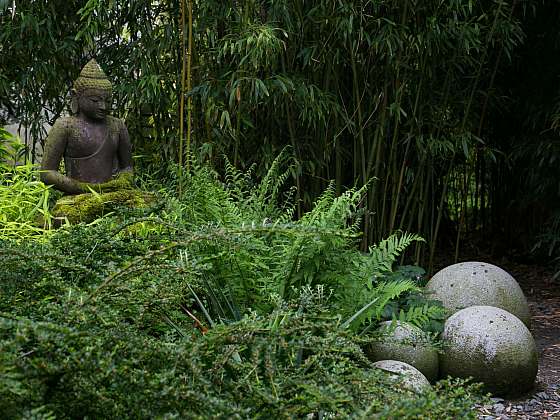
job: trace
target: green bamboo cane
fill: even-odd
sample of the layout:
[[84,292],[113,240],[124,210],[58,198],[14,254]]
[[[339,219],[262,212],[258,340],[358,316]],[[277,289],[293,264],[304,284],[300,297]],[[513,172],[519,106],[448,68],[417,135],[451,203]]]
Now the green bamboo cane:
[[[192,89],[192,59],[193,37],[193,4],[192,0],[188,0],[188,44],[186,69],[187,73],[186,76],[187,90],[189,94],[187,101],[187,125],[186,164],[187,172],[190,173],[191,147],[192,117],[192,96],[190,93]],[[184,43],[184,36],[183,41]]]
[[180,8],[181,18],[181,54],[182,64],[180,88],[180,100],[179,123],[179,140],[178,161],[179,181],[178,190],[179,198],[182,198],[183,168],[183,159],[184,137],[184,118],[185,96],[185,85],[187,61],[186,53],[185,40],[185,0],[181,0]]

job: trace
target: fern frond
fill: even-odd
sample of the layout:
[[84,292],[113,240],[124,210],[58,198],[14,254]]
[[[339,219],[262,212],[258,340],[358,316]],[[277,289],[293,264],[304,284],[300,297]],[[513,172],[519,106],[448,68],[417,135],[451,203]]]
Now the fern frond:
[[430,305],[427,303],[420,306],[414,306],[410,307],[407,311],[402,310],[399,312],[398,319],[399,321],[406,322],[413,324],[420,328],[422,328],[428,324],[429,324],[431,320],[440,320],[445,319],[446,315],[446,310],[442,306]]
[[363,304],[343,325],[349,326],[356,331],[364,323],[371,323],[373,319],[380,320],[383,309],[389,302],[397,298],[406,292],[419,291],[418,287],[410,280],[403,280],[384,283],[379,284],[378,286],[364,293],[362,299]]
[[289,171],[284,171],[282,174],[282,167],[287,163],[287,150],[285,147],[279,155],[275,158],[265,176],[258,186],[254,195],[257,202],[262,203],[269,202],[275,200],[277,197],[281,186],[285,183],[289,176]]
[[[242,211],[248,221],[270,219],[276,221],[280,219],[284,221],[291,220],[294,193],[289,193],[287,198],[280,200],[280,194],[290,174],[290,168],[285,169],[288,163],[289,155],[285,148],[274,160],[264,177],[258,184],[253,181],[256,165],[254,164],[245,172],[239,171],[225,156],[225,180],[226,188],[232,199]],[[277,204],[281,201],[285,204],[281,207]]]
[[406,292],[419,291],[419,288],[410,280],[403,280],[401,281],[385,282],[378,285],[374,290],[378,293],[380,297],[378,301],[379,303],[377,306],[375,314],[376,318],[379,319],[383,310],[387,304],[392,300],[397,298]]
[[401,234],[394,234],[383,240],[378,244],[369,248],[370,262],[374,276],[379,276],[392,271],[393,264],[396,260],[406,249],[409,245],[416,241],[420,241],[424,242],[424,239],[418,235],[405,232]]
[[368,187],[364,186],[359,189],[353,188],[336,197],[335,183],[331,182],[325,191],[314,204],[314,208],[301,219],[301,223],[310,226],[318,226],[332,228],[341,228],[346,227],[349,219],[354,219],[350,229],[357,231],[359,224],[358,211],[358,207]]

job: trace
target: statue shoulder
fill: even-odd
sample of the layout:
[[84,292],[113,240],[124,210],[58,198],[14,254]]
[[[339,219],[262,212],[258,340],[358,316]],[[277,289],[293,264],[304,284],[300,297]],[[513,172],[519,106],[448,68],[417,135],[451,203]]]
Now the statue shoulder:
[[121,127],[125,126],[125,124],[124,120],[113,116],[106,116],[108,124],[112,126]]
[[49,133],[49,136],[64,135],[69,133],[78,126],[78,122],[76,117],[72,116],[62,116],[57,119],[54,124]]
[[107,115],[107,125],[111,131],[112,132],[116,134],[121,133],[126,130],[126,126],[123,119],[122,121],[120,118],[114,117],[111,115]]

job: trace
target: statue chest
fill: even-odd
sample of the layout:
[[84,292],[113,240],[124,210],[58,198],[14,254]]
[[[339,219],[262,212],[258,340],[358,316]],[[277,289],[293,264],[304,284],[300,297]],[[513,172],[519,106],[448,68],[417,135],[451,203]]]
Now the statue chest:
[[89,124],[88,122],[78,120],[76,124],[71,128],[67,138],[66,149],[64,155],[66,174],[71,178],[86,182],[97,183],[107,182],[117,172],[118,166],[118,159],[119,131],[116,119],[111,119],[107,118],[107,124]]
[[67,141],[65,154],[67,158],[76,159],[94,158],[99,155],[105,159],[115,154],[118,147],[118,139],[119,133],[113,124],[89,124],[86,122],[81,122],[73,127]]

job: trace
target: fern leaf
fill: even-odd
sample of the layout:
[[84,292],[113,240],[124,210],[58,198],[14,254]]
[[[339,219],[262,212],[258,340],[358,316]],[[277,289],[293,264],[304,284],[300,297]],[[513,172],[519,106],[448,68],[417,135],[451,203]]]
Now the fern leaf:
[[383,240],[375,246],[369,248],[370,257],[372,266],[373,266],[374,276],[379,276],[392,271],[393,264],[396,260],[406,249],[409,245],[416,241],[424,241],[424,239],[418,235],[405,232],[401,234],[394,234]]
[[382,283],[370,291],[367,297],[367,304],[362,307],[351,316],[343,325],[347,325],[356,330],[363,322],[372,322],[373,317],[378,321],[381,317],[382,311],[389,302],[397,298],[406,292],[417,291],[420,289],[411,281],[405,280],[403,281],[395,281],[386,283]]

